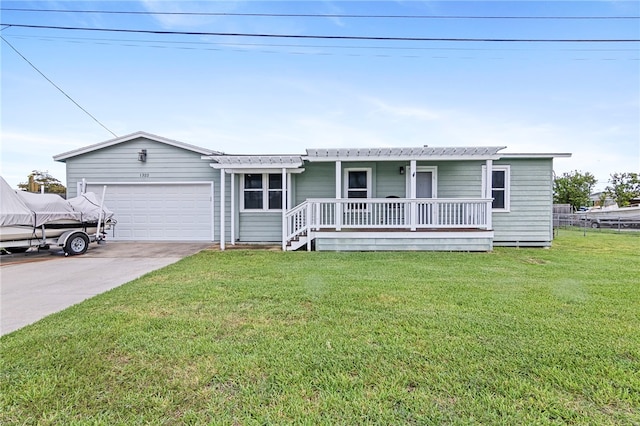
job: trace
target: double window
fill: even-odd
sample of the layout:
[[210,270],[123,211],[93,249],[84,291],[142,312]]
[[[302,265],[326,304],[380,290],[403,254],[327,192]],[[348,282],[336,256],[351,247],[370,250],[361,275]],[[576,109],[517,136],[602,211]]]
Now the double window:
[[283,190],[282,174],[256,173],[258,174],[243,174],[243,193],[242,198],[243,204],[242,209],[247,210],[282,210]]

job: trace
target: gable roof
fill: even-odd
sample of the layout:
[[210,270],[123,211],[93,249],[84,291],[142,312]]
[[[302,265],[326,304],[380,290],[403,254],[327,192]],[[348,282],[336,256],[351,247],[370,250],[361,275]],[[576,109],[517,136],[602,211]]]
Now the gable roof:
[[74,150],[59,154],[52,158],[56,161],[65,162],[67,159],[119,144],[139,138],[143,138],[183,149],[204,155],[213,155],[217,154],[221,155],[223,153],[166,138],[145,132],[140,131],[126,135]]
[[350,149],[346,148],[338,149],[307,149],[307,154],[304,159],[311,162],[329,162],[340,160],[352,161],[359,160],[380,160],[384,161],[413,160],[448,160],[471,159],[483,160],[500,158],[497,152],[507,147],[428,147],[391,148],[358,148]]

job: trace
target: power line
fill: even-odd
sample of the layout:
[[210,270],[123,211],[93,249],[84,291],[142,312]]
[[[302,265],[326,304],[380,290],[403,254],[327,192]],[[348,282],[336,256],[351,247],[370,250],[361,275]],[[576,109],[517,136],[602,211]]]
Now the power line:
[[311,35],[289,34],[247,33],[199,32],[185,31],[147,30],[77,27],[59,26],[0,23],[0,25],[6,25],[11,27],[41,29],[91,31],[146,34],[169,35],[217,36],[236,37],[279,38],[306,39],[356,40],[395,41],[429,41],[452,42],[516,42],[539,43],[617,43],[640,42],[640,39],[526,39],[504,38],[447,38],[425,37],[402,37],[380,36],[355,36],[333,35]]
[[279,17],[332,18],[354,18],[377,19],[493,19],[498,20],[502,19],[509,20],[543,20],[547,19],[552,20],[615,20],[640,19],[640,16],[478,16],[456,15],[379,15],[357,14],[305,14],[283,13],[249,13],[227,12],[165,12],[141,11],[86,10],[41,9],[12,8],[0,8],[3,11],[30,12],[65,13],[110,14],[151,15],[170,15],[193,16],[234,16],[257,17]]
[[[252,43],[230,42],[198,41],[185,41],[140,39],[128,38],[124,39],[118,38],[98,38],[76,37],[33,35],[24,35],[8,35],[4,36],[19,39],[36,39],[46,41],[53,41],[60,40],[79,43],[113,44],[130,43],[151,44],[149,43],[182,46],[189,46],[193,45],[198,46],[214,46],[233,47],[237,46],[242,47],[281,47],[304,48],[351,49],[374,50],[439,51],[529,51],[529,49],[523,48],[513,48],[509,49],[501,48],[496,49],[473,47],[433,47],[377,45],[349,45],[327,44],[271,43]],[[560,51],[595,52],[638,52],[638,50],[633,48],[623,48],[619,49],[605,48],[561,48]]]
[[15,48],[12,44],[7,41],[4,37],[0,36],[2,40],[37,72],[52,85],[86,114],[102,127],[110,133],[115,137],[118,137],[115,133],[108,128],[89,112],[84,108],[62,89],[57,85],[41,71],[31,62]]

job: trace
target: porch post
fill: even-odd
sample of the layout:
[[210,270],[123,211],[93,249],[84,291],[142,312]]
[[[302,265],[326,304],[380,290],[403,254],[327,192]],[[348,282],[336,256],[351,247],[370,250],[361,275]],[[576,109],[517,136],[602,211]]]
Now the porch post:
[[306,247],[307,251],[311,251],[311,246],[312,234],[313,230],[311,224],[312,211],[312,207],[311,203],[308,202],[306,208],[306,217],[307,239]]
[[335,197],[337,201],[335,207],[335,221],[336,231],[341,231],[342,215],[342,205],[340,201],[342,197],[341,198],[342,188],[342,169],[341,160],[336,160],[335,181],[336,184],[335,189]]
[[[485,199],[492,199],[492,172],[493,160],[489,159],[486,162],[486,176],[485,180],[486,184],[484,189],[485,193]],[[487,229],[492,229],[492,202],[487,202],[487,208],[486,217]]]
[[288,232],[287,231],[287,222],[286,218],[287,210],[287,202],[288,198],[287,191],[288,191],[287,184],[287,177],[286,168],[282,168],[282,195],[281,199],[282,207],[282,250],[286,252],[286,241]]
[[232,170],[230,177],[230,224],[231,244],[235,246],[235,188],[234,190],[235,182],[235,174]]
[[225,205],[225,171],[223,167],[220,170],[220,249],[225,250]]
[[417,208],[416,197],[417,189],[416,191],[417,168],[417,164],[416,160],[410,160],[410,197],[411,201],[410,208],[410,227],[411,231],[416,231]]
[[416,198],[416,174],[417,168],[416,164],[417,164],[416,160],[411,160],[410,163],[410,191],[409,198],[414,199]]

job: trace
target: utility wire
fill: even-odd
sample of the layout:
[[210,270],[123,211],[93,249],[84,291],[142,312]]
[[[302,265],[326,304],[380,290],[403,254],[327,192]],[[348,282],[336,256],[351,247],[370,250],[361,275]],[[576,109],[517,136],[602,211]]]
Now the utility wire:
[[[254,47],[274,47],[313,48],[374,50],[411,51],[494,51],[498,50],[503,51],[529,51],[529,49],[523,48],[513,48],[509,49],[501,48],[493,49],[489,48],[467,47],[431,47],[386,46],[378,45],[368,46],[328,44],[306,44],[292,43],[288,44],[280,43],[252,43],[230,42],[198,41],[185,41],[140,39],[128,38],[124,39],[118,38],[96,38],[76,37],[54,36],[32,35],[7,35],[4,37],[9,37],[19,39],[35,39],[45,41],[55,41],[60,40],[75,43],[91,43],[107,45],[118,45],[124,43],[154,44],[171,46],[191,46]],[[638,49],[628,48],[617,49],[599,48],[566,48],[558,50],[563,51],[592,52],[638,52]]]
[[165,12],[141,11],[86,10],[41,9],[11,8],[0,8],[3,11],[30,12],[71,13],[106,14],[154,15],[213,16],[235,16],[258,17],[294,17],[317,18],[356,18],[379,19],[474,19],[537,20],[611,20],[640,19],[640,16],[477,16],[455,15],[378,15],[356,14],[329,14],[257,13],[217,12]]
[[7,41],[4,37],[0,36],[1,39],[15,52],[25,61],[36,71],[59,91],[79,108],[86,114],[102,127],[110,133],[115,137],[118,137],[115,133],[108,128],[95,117],[84,108],[80,105],[69,95],[57,85],[42,72],[31,62],[15,48],[12,44]]
[[77,27],[59,26],[0,23],[0,25],[7,25],[11,27],[26,28],[64,30],[91,31],[166,35],[222,36],[233,37],[281,38],[306,39],[358,40],[397,41],[431,41],[454,42],[517,42],[540,43],[615,43],[640,42],[640,39],[526,39],[504,38],[447,38],[425,37],[401,37],[379,36],[352,36],[330,35],[310,35],[288,34],[248,33],[197,32],[187,31],[145,30],[102,28]]
[[[246,53],[277,54],[290,54],[312,56],[333,56],[337,55],[356,56],[396,57],[413,58],[425,57],[430,52],[456,52],[463,55],[456,58],[467,60],[482,59],[476,56],[467,56],[473,52],[532,52],[527,48],[501,48],[451,47],[428,47],[384,46],[326,45],[283,43],[279,44],[271,43],[210,42],[124,39],[68,37],[34,36],[16,35],[7,37],[13,37],[17,39],[37,39],[43,41],[63,41],[71,43],[90,43],[98,45],[105,45],[146,48],[211,51],[230,51]],[[631,52],[638,53],[638,49],[574,48],[560,48],[557,52],[604,53],[624,53]],[[625,60],[636,61],[640,59],[636,57],[627,58],[609,57],[601,60],[620,61]],[[568,60],[596,60],[599,58],[587,57],[564,57]],[[435,59],[454,59],[450,56],[430,56]],[[336,53],[326,49],[337,49],[343,53]],[[347,53],[353,50],[357,53]],[[505,59],[500,57],[491,59]],[[386,51],[394,53],[382,53]]]

